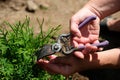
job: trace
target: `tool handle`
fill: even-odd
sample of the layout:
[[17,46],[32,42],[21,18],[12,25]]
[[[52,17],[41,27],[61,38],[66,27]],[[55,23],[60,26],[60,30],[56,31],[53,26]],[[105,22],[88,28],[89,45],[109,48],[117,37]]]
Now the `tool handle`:
[[[109,43],[110,42],[106,40],[104,41],[99,43],[91,44],[92,46],[103,47],[107,46]],[[77,50],[82,50],[86,47],[84,46],[79,46],[79,47],[75,49]]]
[[[83,23],[82,21],[78,26],[78,30],[79,29],[83,27],[90,22],[96,19],[96,16],[91,16],[87,17],[84,21],[83,19]],[[84,49],[85,48],[84,44],[83,46],[80,46],[76,48],[72,48],[69,50],[64,51],[63,49],[63,53],[65,54],[69,54],[73,52],[74,51],[80,50],[78,51],[80,51]],[[92,46],[101,47],[107,46],[109,43],[110,42],[106,40],[104,41],[99,43],[93,44],[91,44]],[[70,32],[68,35],[70,36]]]
[[91,21],[96,19],[96,16],[89,16],[89,17],[84,20],[84,21],[80,23],[78,27],[79,29],[83,27]]
[[[96,16],[89,16],[89,17],[85,19],[82,23],[80,23],[78,27],[79,29],[83,27],[91,21],[96,19]],[[106,40],[100,43],[95,44],[91,44],[92,46],[103,47],[109,44],[109,41]],[[76,49],[78,50],[82,50],[86,47],[84,46],[80,46]]]

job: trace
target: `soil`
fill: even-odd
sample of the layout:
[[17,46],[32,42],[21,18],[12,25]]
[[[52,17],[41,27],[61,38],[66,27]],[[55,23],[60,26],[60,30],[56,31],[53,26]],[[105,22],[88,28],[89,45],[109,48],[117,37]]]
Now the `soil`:
[[70,31],[69,30],[69,21],[72,15],[78,11],[87,1],[88,0],[61,0],[63,1],[59,0],[52,1],[50,0],[34,0],[34,2],[38,5],[42,5],[47,8],[46,9],[40,8],[34,11],[35,12],[30,12],[26,10],[27,4],[27,0],[0,0],[0,22],[1,24],[4,20],[6,21],[10,21],[8,22],[13,23],[19,20],[21,20],[25,19],[26,16],[30,17],[31,21],[31,24],[35,26],[34,28],[36,33],[38,32],[38,23],[36,19],[38,18],[41,22],[42,21],[44,17],[44,30],[46,30],[51,27],[54,27],[58,25],[60,25],[65,29],[61,29],[61,33]]
[[[27,10],[27,0],[0,0],[0,24],[4,23],[3,22],[3,21],[7,21],[11,23],[15,23],[16,21],[23,20],[27,17],[26,16],[30,17],[31,22],[32,23],[30,24],[34,26],[34,30],[36,34],[37,33],[39,32],[38,28],[39,26],[37,20],[38,19],[39,19],[41,23],[44,18],[44,31],[48,30],[50,27],[54,27],[61,24],[62,28],[59,33],[68,33],[69,31],[69,21],[72,15],[78,11],[88,0],[34,0],[35,4],[39,7],[33,11],[31,11]],[[74,79],[72,80],[87,80],[89,79],[81,75],[76,74],[78,75],[73,77]],[[119,12],[113,15],[112,16],[116,17],[116,18],[120,16]],[[79,78],[76,77],[80,76],[79,77]]]

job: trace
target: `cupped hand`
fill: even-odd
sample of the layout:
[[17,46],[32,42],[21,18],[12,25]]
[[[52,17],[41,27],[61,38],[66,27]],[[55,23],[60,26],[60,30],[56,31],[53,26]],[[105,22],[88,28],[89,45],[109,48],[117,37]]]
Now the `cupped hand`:
[[58,57],[55,55],[53,55],[49,56],[50,60],[48,60],[42,59],[38,60],[37,64],[41,67],[47,71],[52,74],[61,74],[67,77],[73,74],[74,73],[79,72],[89,69],[96,67],[95,68],[99,65],[98,55],[96,53],[94,54],[85,54],[85,58],[83,59],[81,59],[77,57],[73,54],[70,54],[66,56],[58,56]]
[[81,63],[82,60],[81,59],[76,57],[77,56],[71,55],[70,55],[58,57],[54,55],[53,55],[49,57],[51,59],[49,61],[44,59],[41,59],[37,62],[39,65],[50,73],[55,74],[61,74],[67,77],[68,76],[76,72],[80,72],[78,71],[83,70],[83,67],[79,65],[81,65]]

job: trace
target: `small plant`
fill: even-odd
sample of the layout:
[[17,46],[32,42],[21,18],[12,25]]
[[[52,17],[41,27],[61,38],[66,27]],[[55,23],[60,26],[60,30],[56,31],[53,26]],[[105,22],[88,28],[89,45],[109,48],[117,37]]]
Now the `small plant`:
[[[60,26],[59,24],[56,28],[52,28],[47,31],[48,32],[43,32],[43,30],[42,30],[44,19],[41,24],[38,19],[38,22],[40,26],[40,33],[35,35],[32,27],[30,27],[30,20],[31,19],[27,18],[22,22],[20,21],[15,24],[11,24],[7,22],[5,22],[5,26],[6,24],[7,26],[8,27],[6,28],[2,27],[0,29],[0,79],[3,80],[37,80],[58,80],[58,79],[62,80],[66,79],[61,75],[51,75],[49,74],[45,71],[41,69],[36,64],[36,57],[32,55],[37,51],[37,50],[45,44],[52,43],[55,41],[52,38],[57,32],[60,28]],[[7,28],[9,28],[11,28],[8,30]]]

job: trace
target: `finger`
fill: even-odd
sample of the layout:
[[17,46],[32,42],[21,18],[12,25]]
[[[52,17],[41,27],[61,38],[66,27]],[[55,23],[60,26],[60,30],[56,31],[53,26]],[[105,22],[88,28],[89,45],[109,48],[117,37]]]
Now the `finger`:
[[[101,41],[97,40],[92,43],[96,44],[101,43],[99,42]],[[101,51],[103,50],[103,47],[97,47],[99,48],[96,50]]]
[[[70,65],[61,63],[52,63],[49,61],[50,62],[46,61],[42,61],[43,65],[42,63],[43,68],[49,72],[49,73],[56,74],[61,74],[65,76],[69,76],[67,75],[71,74],[71,69],[72,69]],[[59,62],[59,61],[58,60],[58,62]],[[60,60],[60,62],[61,62],[61,61]],[[64,60],[64,62],[65,62],[65,61]]]
[[80,38],[75,36],[75,37],[72,38],[73,40],[79,43],[81,42],[81,38],[83,37]]
[[89,42],[94,42],[89,39],[89,38],[81,36],[81,38],[77,37],[73,37],[73,40],[79,43],[85,44]]
[[[54,70],[51,70],[49,67],[55,67],[51,65],[51,63],[49,63],[49,61],[46,61],[46,60],[39,60],[39,65],[40,65],[40,67],[42,67],[45,70],[51,74],[57,74],[57,72],[54,72]],[[48,67],[48,66],[50,66]]]
[[78,42],[74,41],[73,40],[73,44],[71,44],[75,47],[78,47]]
[[41,59],[37,61],[37,64],[41,65],[41,64],[50,62],[47,60]]
[[80,23],[76,23],[74,20],[71,20],[70,29],[71,33],[75,36],[79,37],[80,39],[81,35],[80,30],[78,28],[78,24]]
[[47,57],[51,60],[56,58],[58,56],[56,55],[51,55]]
[[79,51],[75,51],[74,54],[75,56],[81,59],[84,59],[84,54],[83,53]]
[[[101,41],[97,40],[93,42],[95,43],[93,44],[96,44],[101,43],[99,42]],[[103,50],[103,47],[100,47],[96,50],[101,51]]]
[[37,64],[44,69],[45,68],[44,64],[46,64],[50,61],[47,60],[41,59],[37,61]]
[[96,52],[98,49],[96,46],[92,46],[92,45],[88,43],[85,45],[85,49],[82,51],[84,54],[88,54]]
[[95,40],[94,42],[93,40],[93,44],[100,43],[99,40]]

